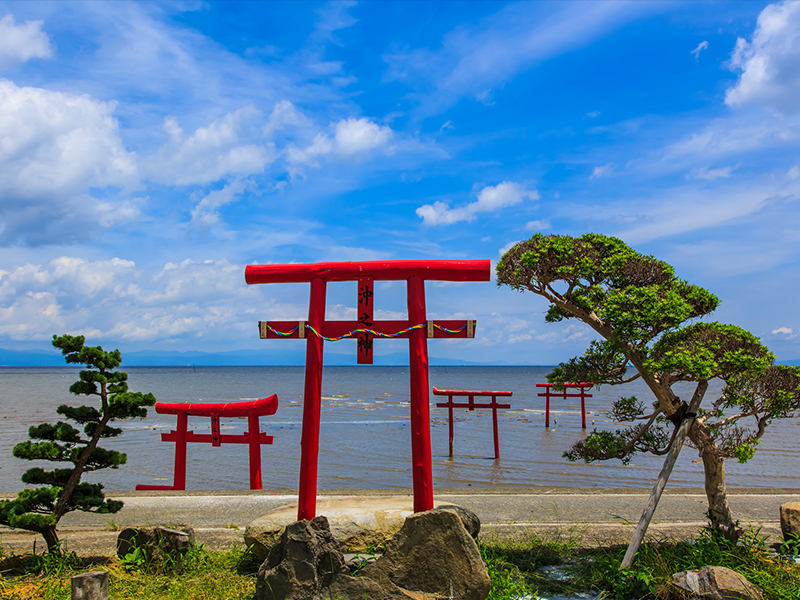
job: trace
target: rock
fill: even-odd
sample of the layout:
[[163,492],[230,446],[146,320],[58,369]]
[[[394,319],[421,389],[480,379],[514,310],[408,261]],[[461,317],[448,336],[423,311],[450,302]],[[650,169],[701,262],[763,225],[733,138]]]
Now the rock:
[[108,571],[94,571],[76,575],[71,578],[71,600],[108,600],[108,579],[109,575]]
[[342,600],[419,600],[415,595],[409,595],[391,584],[383,586],[368,578],[351,576],[345,565],[344,559],[332,534],[326,517],[320,516],[310,521],[304,520],[293,523],[286,527],[278,543],[274,545],[268,557],[259,570],[257,578],[255,600],[317,600],[321,598],[336,598]]
[[[382,548],[402,526],[405,518],[413,513],[413,499],[409,497],[349,497],[329,498],[319,501],[317,505],[317,513],[327,516],[331,531],[338,542],[340,550],[353,551],[363,551],[378,547]],[[244,535],[245,543],[259,560],[265,560],[269,554],[270,550],[279,539],[285,527],[297,520],[297,504],[290,504],[271,511],[257,518],[248,525]]]
[[454,505],[441,505],[436,508],[453,512],[460,517],[467,531],[473,539],[477,540],[480,530],[481,525],[480,520],[474,512],[460,506]]
[[784,539],[788,539],[788,535],[792,534],[800,536],[800,502],[789,502],[780,506],[780,516],[781,528]]
[[136,548],[141,548],[144,553],[143,559],[149,563],[155,561],[161,562],[167,557],[176,562],[181,560],[194,544],[196,539],[193,528],[183,525],[176,525],[172,528],[164,526],[148,527],[136,527],[123,529],[117,537],[117,555],[121,558],[135,552]]
[[362,569],[360,575],[373,579],[383,587],[391,583],[403,589],[446,597],[455,597],[461,600],[484,600],[489,594],[491,583],[476,543],[467,531],[460,517],[453,511],[436,509],[409,516],[400,530],[389,543],[382,557]]
[[684,592],[688,592],[690,600],[763,600],[762,592],[742,575],[728,568],[716,566],[705,566],[698,570],[681,572],[673,575],[673,584]]

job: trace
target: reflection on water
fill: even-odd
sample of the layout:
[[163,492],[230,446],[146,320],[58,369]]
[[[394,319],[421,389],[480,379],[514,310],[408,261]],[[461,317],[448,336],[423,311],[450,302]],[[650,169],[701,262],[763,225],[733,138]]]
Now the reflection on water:
[[[538,367],[431,367],[430,384],[443,389],[512,390],[511,409],[499,411],[500,460],[493,460],[492,411],[455,409],[455,457],[448,457],[447,409],[434,407],[439,398],[431,397],[431,431],[435,486],[440,489],[465,487],[549,485],[585,487],[650,487],[662,465],[662,457],[641,456],[625,467],[615,460],[599,464],[570,463],[562,458],[562,452],[586,434],[580,427],[580,408],[578,399],[551,402],[551,428],[544,428],[544,399],[539,397],[535,383],[544,382],[549,369]],[[319,489],[411,487],[411,473],[407,367],[329,367],[324,370],[319,470]],[[299,470],[303,379],[303,367],[128,368],[132,390],[152,391],[161,402],[250,400],[277,393],[280,407],[274,416],[261,418],[262,430],[274,436],[274,445],[262,447],[263,477],[265,488],[296,488]],[[0,368],[0,492],[14,492],[22,486],[19,477],[30,464],[10,456],[13,445],[24,440],[29,425],[55,420],[57,405],[80,403],[84,398],[70,396],[66,390],[76,378],[76,368]],[[151,414],[147,419],[123,422],[124,435],[103,445],[128,453],[128,465],[85,477],[90,481],[101,481],[111,490],[132,490],[137,483],[171,482],[174,444],[160,442],[160,434],[175,427],[175,416]],[[796,466],[800,427],[795,419],[772,424],[753,460],[746,465],[730,464],[727,479],[731,487],[800,488],[800,478]],[[186,485],[190,489],[227,489],[248,488],[247,446],[189,444]],[[606,387],[592,390],[593,397],[587,399],[587,423],[601,430],[618,427],[604,416],[612,400],[620,395],[636,395],[649,404],[650,394],[640,382],[618,388]],[[669,482],[672,487],[702,487],[702,467],[697,461],[696,451],[686,447]],[[235,434],[246,431],[246,419],[223,419],[221,424],[226,433]],[[201,433],[210,432],[210,418],[190,418],[190,427]],[[689,399],[692,389],[688,386],[679,392]]]

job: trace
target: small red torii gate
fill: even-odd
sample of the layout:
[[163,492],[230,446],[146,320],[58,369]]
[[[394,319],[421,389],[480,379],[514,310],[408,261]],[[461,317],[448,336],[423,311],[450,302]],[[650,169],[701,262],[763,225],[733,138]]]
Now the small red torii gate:
[[[440,396],[448,396],[448,402],[436,403],[436,407],[448,408],[449,432],[449,456],[453,458],[454,452],[454,441],[453,408],[467,408],[470,412],[477,408],[491,408],[493,417],[493,426],[495,459],[499,459],[499,439],[497,415],[497,409],[509,409],[512,405],[497,403],[497,396],[509,397],[513,395],[513,391],[481,391],[459,390],[441,390],[434,387],[433,394]],[[491,402],[488,404],[475,404],[475,397],[491,397]],[[466,396],[469,400],[466,402],[458,403],[453,401],[453,396]]]
[[[259,416],[274,415],[278,407],[278,397],[274,394],[269,397],[253,401],[218,403],[176,403],[156,402],[155,409],[158,414],[177,414],[177,428],[167,433],[161,433],[162,441],[175,442],[175,457],[173,486],[142,484],[137,485],[135,490],[185,490],[186,474],[187,444],[191,442],[210,443],[216,448],[224,443],[249,444],[250,489],[262,489],[261,460],[261,444],[273,444],[273,436],[260,431]],[[231,418],[248,417],[248,430],[240,435],[232,435],[220,434],[220,417]],[[201,434],[188,430],[188,416],[205,416],[211,418],[211,434]]]
[[[481,260],[420,260],[343,262],[278,265],[248,265],[245,270],[245,282],[251,284],[310,282],[309,316],[307,321],[268,321],[259,323],[260,337],[265,338],[305,338],[307,343],[299,487],[298,520],[315,518],[316,506],[323,356],[323,341],[358,337],[358,364],[372,364],[373,337],[409,338],[411,435],[412,439],[412,474],[415,512],[433,509],[433,491],[430,430],[427,338],[459,338],[474,337],[475,321],[427,321],[424,282],[430,280],[462,282],[490,280],[490,260]],[[374,284],[376,280],[407,281],[408,321],[373,321]],[[327,282],[358,281],[357,321],[326,321],[325,316]]]

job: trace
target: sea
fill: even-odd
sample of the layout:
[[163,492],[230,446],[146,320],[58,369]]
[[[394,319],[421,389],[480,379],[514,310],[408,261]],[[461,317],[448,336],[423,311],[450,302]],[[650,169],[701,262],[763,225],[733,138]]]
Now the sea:
[[[623,427],[606,416],[612,402],[620,396],[635,395],[648,406],[653,398],[642,382],[592,388],[586,401],[587,429],[581,429],[580,399],[552,399],[549,428],[545,427],[545,401],[535,383],[544,383],[550,367],[470,366],[430,367],[430,386],[443,389],[512,391],[513,397],[498,399],[512,406],[498,411],[500,458],[494,457],[491,409],[454,410],[454,456],[448,456],[448,410],[435,405],[447,399],[430,395],[434,489],[498,488],[507,489],[541,486],[595,488],[651,488],[665,458],[638,454],[627,466],[616,460],[589,464],[567,461],[562,453],[594,429],[609,430]],[[408,367],[362,366],[325,367],[323,374],[318,489],[323,490],[356,489],[399,489],[412,487]],[[304,368],[291,366],[189,367],[128,367],[130,389],[154,394],[162,402],[227,402],[252,400],[277,394],[280,403],[276,415],[261,417],[261,430],[274,437],[274,444],[262,446],[263,489],[285,490],[298,488],[304,379]],[[70,395],[68,388],[77,378],[77,367],[0,367],[0,493],[13,493],[24,487],[19,478],[27,468],[38,465],[12,456],[13,445],[26,440],[29,426],[58,420],[58,405],[92,404],[94,398]],[[126,465],[84,475],[86,481],[103,483],[107,491],[132,491],[137,484],[172,484],[175,444],[161,441],[161,434],[176,428],[176,416],[159,415],[152,408],[146,418],[118,422],[124,433],[101,446],[127,453]],[[728,488],[800,488],[800,419],[772,422],[755,455],[747,464],[727,460]],[[246,445],[193,443],[188,446],[187,490],[234,490],[249,488],[248,454]],[[695,449],[684,447],[669,482],[669,488],[702,488],[704,475]],[[247,430],[246,419],[221,419],[222,433],[237,434]],[[210,418],[189,417],[189,428],[199,433],[210,433]],[[676,389],[687,401],[691,396],[691,385]],[[713,383],[706,399],[719,393],[721,385]]]

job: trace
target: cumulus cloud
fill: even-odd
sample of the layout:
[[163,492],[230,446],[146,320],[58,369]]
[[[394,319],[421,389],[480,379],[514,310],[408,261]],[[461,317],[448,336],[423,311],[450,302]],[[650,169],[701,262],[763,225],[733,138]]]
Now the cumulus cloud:
[[263,128],[263,132],[266,137],[270,139],[279,131],[291,128],[310,129],[313,125],[310,119],[300,111],[288,100],[282,100],[274,106],[269,118]]
[[535,200],[539,198],[538,192],[534,190],[527,190],[518,183],[506,181],[494,186],[486,186],[479,193],[476,201],[460,207],[450,208],[448,203],[439,201],[419,207],[416,212],[426,225],[448,225],[462,221],[472,222],[477,214],[483,212],[493,212],[505,207],[519,204],[526,199]]
[[0,68],[15,63],[23,63],[33,58],[50,58],[53,52],[48,35],[42,31],[43,21],[27,21],[23,24],[17,25],[12,14],[8,14],[0,20]]
[[[251,313],[257,290],[242,283],[243,266],[223,260],[187,260],[177,263],[168,263],[154,272],[140,269],[131,261],[118,258],[92,261],[77,257],[61,256],[44,265],[27,264],[0,271],[0,336],[13,340],[48,340],[56,330],[121,340],[151,341],[168,340],[180,336],[228,339],[231,335],[240,336],[252,329],[255,318]],[[286,309],[272,302],[277,318],[284,318]]]
[[374,151],[381,150],[385,153],[390,153],[394,150],[390,143],[393,137],[393,130],[387,126],[382,126],[366,118],[355,118],[351,117],[331,124],[329,133],[321,132],[316,135],[312,143],[304,149],[292,145],[287,148],[287,161],[292,165],[302,165],[319,166],[317,158],[329,155],[343,159],[368,156]]
[[128,199],[118,202],[106,198],[101,201],[86,193],[92,188],[125,187],[135,183],[138,179],[136,156],[126,150],[120,138],[117,120],[113,116],[115,103],[99,101],[87,95],[77,95],[32,87],[19,87],[7,80],[0,80],[0,193],[4,197],[0,207],[0,244],[24,244],[63,243],[91,236],[93,226],[105,227],[136,216],[140,202]]
[[274,159],[276,155],[273,143],[262,144],[244,143],[247,128],[251,126],[260,113],[254,106],[249,105],[215,120],[205,127],[199,127],[190,136],[186,136],[174,116],[166,117],[163,127],[168,137],[167,142],[156,154],[145,161],[147,174],[152,180],[175,185],[206,184],[231,175],[245,176],[262,172]]
[[771,334],[776,335],[786,335],[790,336],[793,334],[793,330],[791,328],[785,327],[781,327],[779,328],[771,331]]
[[797,114],[800,110],[797,99],[800,92],[800,2],[784,2],[767,6],[758,17],[756,28],[751,41],[738,38],[729,63],[731,69],[742,72],[736,84],[727,90],[725,101],[732,106],[753,105],[766,107],[784,114]]
[[538,231],[546,230],[551,228],[551,224],[547,221],[541,220],[533,220],[535,221],[530,221],[523,227],[527,230]]

